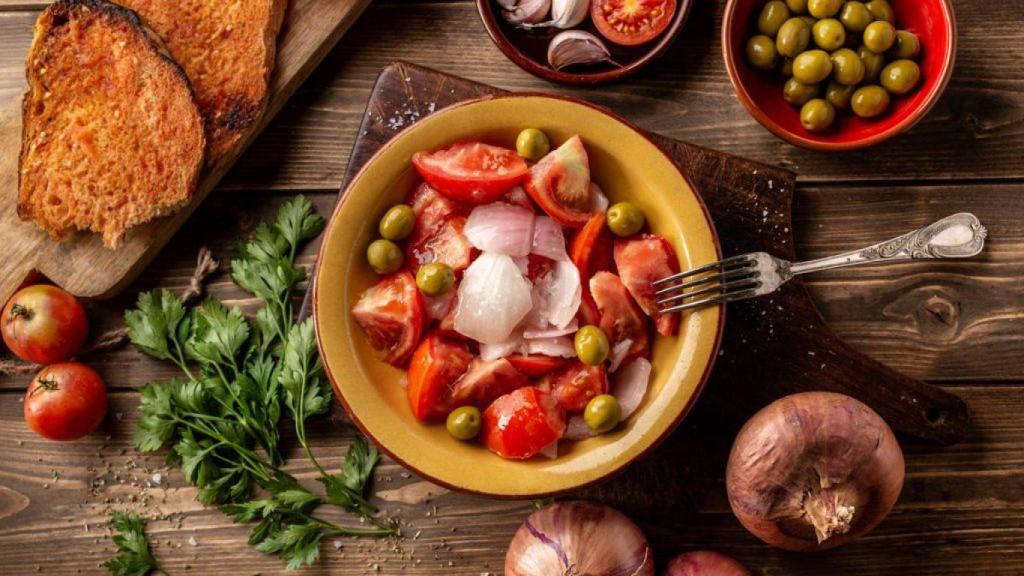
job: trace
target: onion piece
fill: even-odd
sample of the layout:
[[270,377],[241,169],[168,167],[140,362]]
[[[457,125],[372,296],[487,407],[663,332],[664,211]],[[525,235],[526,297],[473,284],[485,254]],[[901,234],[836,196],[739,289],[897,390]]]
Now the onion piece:
[[544,215],[536,218],[531,248],[531,253],[554,260],[568,260],[565,237],[562,227],[549,216]]
[[721,553],[710,551],[694,551],[677,556],[669,564],[663,576],[751,576],[751,572],[735,560]]
[[555,338],[562,336],[573,334],[578,330],[579,326],[578,321],[574,318],[566,327],[562,328],[553,327],[539,328],[529,328],[523,331],[523,339],[530,339]]
[[542,448],[539,454],[547,458],[552,460],[557,459],[558,453],[558,440],[557,440]]
[[622,411],[622,420],[629,418],[636,410],[642,402],[647,392],[652,367],[650,362],[645,358],[641,357],[622,368],[615,380],[614,394],[618,400]]
[[518,338],[511,338],[507,341],[493,344],[480,343],[479,347],[481,360],[486,361],[491,361],[506,357],[515,354],[522,348],[523,344],[522,339]]
[[527,256],[530,252],[534,235],[534,213],[522,207],[499,202],[478,206],[471,212],[465,225],[463,232],[472,245],[482,251],[513,256]]
[[449,312],[454,302],[456,290],[451,290],[439,296],[430,297],[424,294],[424,299],[429,318],[436,320],[443,319]]
[[630,520],[618,511],[598,504],[581,501],[556,503],[531,514],[517,531],[510,544],[505,559],[504,572],[505,576],[547,576],[577,574],[591,576],[654,576],[654,564],[652,550],[641,530]]
[[572,358],[576,355],[572,339],[563,336],[554,338],[541,338],[528,340],[524,340],[523,353],[527,355],[537,354],[546,356]]
[[582,287],[579,270],[570,260],[557,261],[551,273],[537,280],[534,285],[536,289],[536,295],[539,300],[537,304],[540,317],[546,319],[550,324],[559,328],[565,328],[574,319],[581,304],[582,296]]
[[599,435],[589,427],[581,415],[573,415],[568,421],[565,433],[563,435],[563,439],[568,440],[581,440]]
[[454,323],[455,330],[465,336],[486,344],[495,344],[507,341],[515,328],[530,311],[533,305],[531,284],[523,275],[509,256],[484,252],[466,269],[459,287]]
[[609,200],[600,187],[595,183],[592,180],[590,184],[591,206],[591,211],[594,213],[602,213],[606,212],[610,204]]
[[627,338],[615,344],[611,349],[608,357],[609,363],[609,372],[614,373],[618,370],[629,351],[633,343],[633,340]]

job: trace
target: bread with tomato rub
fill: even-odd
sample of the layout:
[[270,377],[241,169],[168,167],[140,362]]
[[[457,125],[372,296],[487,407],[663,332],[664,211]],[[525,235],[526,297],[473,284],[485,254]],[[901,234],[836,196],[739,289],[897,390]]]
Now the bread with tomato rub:
[[134,12],[103,0],[58,0],[45,9],[36,23],[27,63],[28,90],[23,101],[23,127],[19,174],[18,214],[22,219],[33,221],[57,239],[75,229],[100,232],[107,247],[117,247],[127,230],[182,206],[192,198],[204,160],[205,140],[203,123],[189,82],[182,69],[169,58],[155,34],[147,30]]
[[262,115],[268,96],[270,77],[275,61],[277,37],[283,21],[287,0],[120,0],[123,5],[136,11],[149,26],[163,38],[171,55],[183,68],[193,84],[200,110],[206,121],[209,164],[214,164],[237,149]]

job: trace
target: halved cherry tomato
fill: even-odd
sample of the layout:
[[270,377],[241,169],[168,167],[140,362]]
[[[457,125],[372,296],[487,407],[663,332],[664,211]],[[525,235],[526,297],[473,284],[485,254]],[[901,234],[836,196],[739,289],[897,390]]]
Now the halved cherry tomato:
[[367,335],[373,347],[383,353],[383,360],[397,367],[403,366],[413,351],[422,333],[425,320],[424,301],[410,272],[400,272],[384,278],[365,291],[352,309],[353,317]]
[[647,356],[649,340],[648,329],[645,316],[619,278],[610,272],[598,272],[589,281],[590,292],[600,315],[599,327],[607,336],[612,346],[627,339],[632,342],[627,353],[619,365],[625,365],[635,358]]
[[484,410],[496,399],[517,389],[527,385],[528,381],[525,375],[517,370],[508,360],[503,358],[488,362],[478,358],[473,360],[468,370],[453,386],[451,396],[451,408],[470,405]]
[[567,363],[567,359],[542,355],[511,355],[506,358],[514,367],[522,373],[530,377],[536,377],[545,375],[563,366]]
[[[581,278],[589,278],[599,271],[612,270],[612,239],[606,225],[606,217],[604,213],[594,213],[586,224],[573,238],[569,248],[569,256],[580,272]],[[584,282],[583,287],[581,304],[579,315],[585,324],[599,325],[600,317],[597,307],[591,295],[588,283]]]
[[549,376],[552,393],[559,406],[567,412],[572,413],[581,413],[591,399],[602,394],[607,394],[610,388],[606,369],[603,364],[596,366],[588,366],[579,361],[573,361],[568,365]]
[[676,0],[594,0],[591,4],[591,17],[599,33],[613,43],[628,46],[640,45],[652,40],[661,34],[669,25],[676,10]]
[[4,306],[0,320],[0,330],[4,342],[13,353],[25,361],[41,364],[48,364],[68,359],[80,351],[87,338],[88,322],[84,308],[73,295],[55,286],[42,284],[20,289]]
[[524,387],[497,399],[483,413],[483,441],[489,449],[502,457],[510,459],[526,459],[535,455],[548,445],[561,438],[565,431],[566,425],[565,414],[557,405],[552,395],[535,387]]
[[633,238],[615,241],[614,259],[623,283],[647,315],[655,319],[657,331],[666,337],[675,334],[678,328],[679,314],[659,314],[657,310],[654,281],[678,273],[680,269],[678,257],[670,243],[662,237],[652,234],[644,234]]
[[48,439],[64,441],[77,439],[95,430],[102,422],[107,410],[108,402],[106,385],[98,374],[86,365],[76,362],[63,362],[48,366],[40,371],[29,387],[24,400],[24,417],[29,427],[40,435]]
[[473,358],[465,342],[448,338],[436,332],[427,336],[420,344],[413,355],[409,368],[407,392],[412,412],[415,418],[420,421],[440,421],[446,418],[451,410],[451,387],[467,370]]
[[484,204],[498,200],[522,180],[528,170],[525,160],[512,150],[477,142],[461,142],[431,153],[419,152],[413,155],[412,162],[422,177],[441,193],[454,200],[474,204]]
[[447,219],[433,235],[422,239],[410,240],[407,247],[407,262],[412,270],[418,270],[420,266],[433,262],[440,262],[446,264],[457,273],[467,268],[473,259],[473,247],[463,232],[466,222],[466,218],[462,216],[454,216]]
[[588,155],[579,136],[573,136],[557,149],[552,151],[529,169],[524,185],[525,190],[536,203],[560,225],[572,228],[582,228],[591,216],[590,174]]

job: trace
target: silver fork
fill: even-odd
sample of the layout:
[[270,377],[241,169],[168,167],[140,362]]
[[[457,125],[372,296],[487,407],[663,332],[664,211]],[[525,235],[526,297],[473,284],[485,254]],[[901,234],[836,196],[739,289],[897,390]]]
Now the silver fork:
[[972,213],[959,213],[899,237],[858,250],[807,262],[793,263],[762,252],[736,256],[654,281],[659,312],[669,313],[752,298],[772,293],[793,277],[813,272],[863,264],[890,262],[917,259],[967,258],[979,254],[983,249],[988,231]]

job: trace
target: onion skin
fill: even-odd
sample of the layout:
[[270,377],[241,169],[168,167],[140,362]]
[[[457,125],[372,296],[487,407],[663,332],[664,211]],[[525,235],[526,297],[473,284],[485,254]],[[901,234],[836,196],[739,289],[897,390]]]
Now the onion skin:
[[785,397],[769,405],[753,416],[739,432],[729,458],[726,477],[730,504],[735,515],[750,532],[768,544],[790,551],[822,550],[845,544],[870,531],[890,512],[902,489],[905,472],[903,453],[889,426],[869,407],[849,396],[825,392],[808,392]]
[[735,560],[721,553],[710,551],[695,551],[678,556],[670,562],[662,576],[751,576],[751,572]]
[[513,537],[506,555],[504,570],[505,576],[654,576],[652,551],[644,535],[632,521],[618,511],[598,504],[581,501],[555,503],[530,515]]

